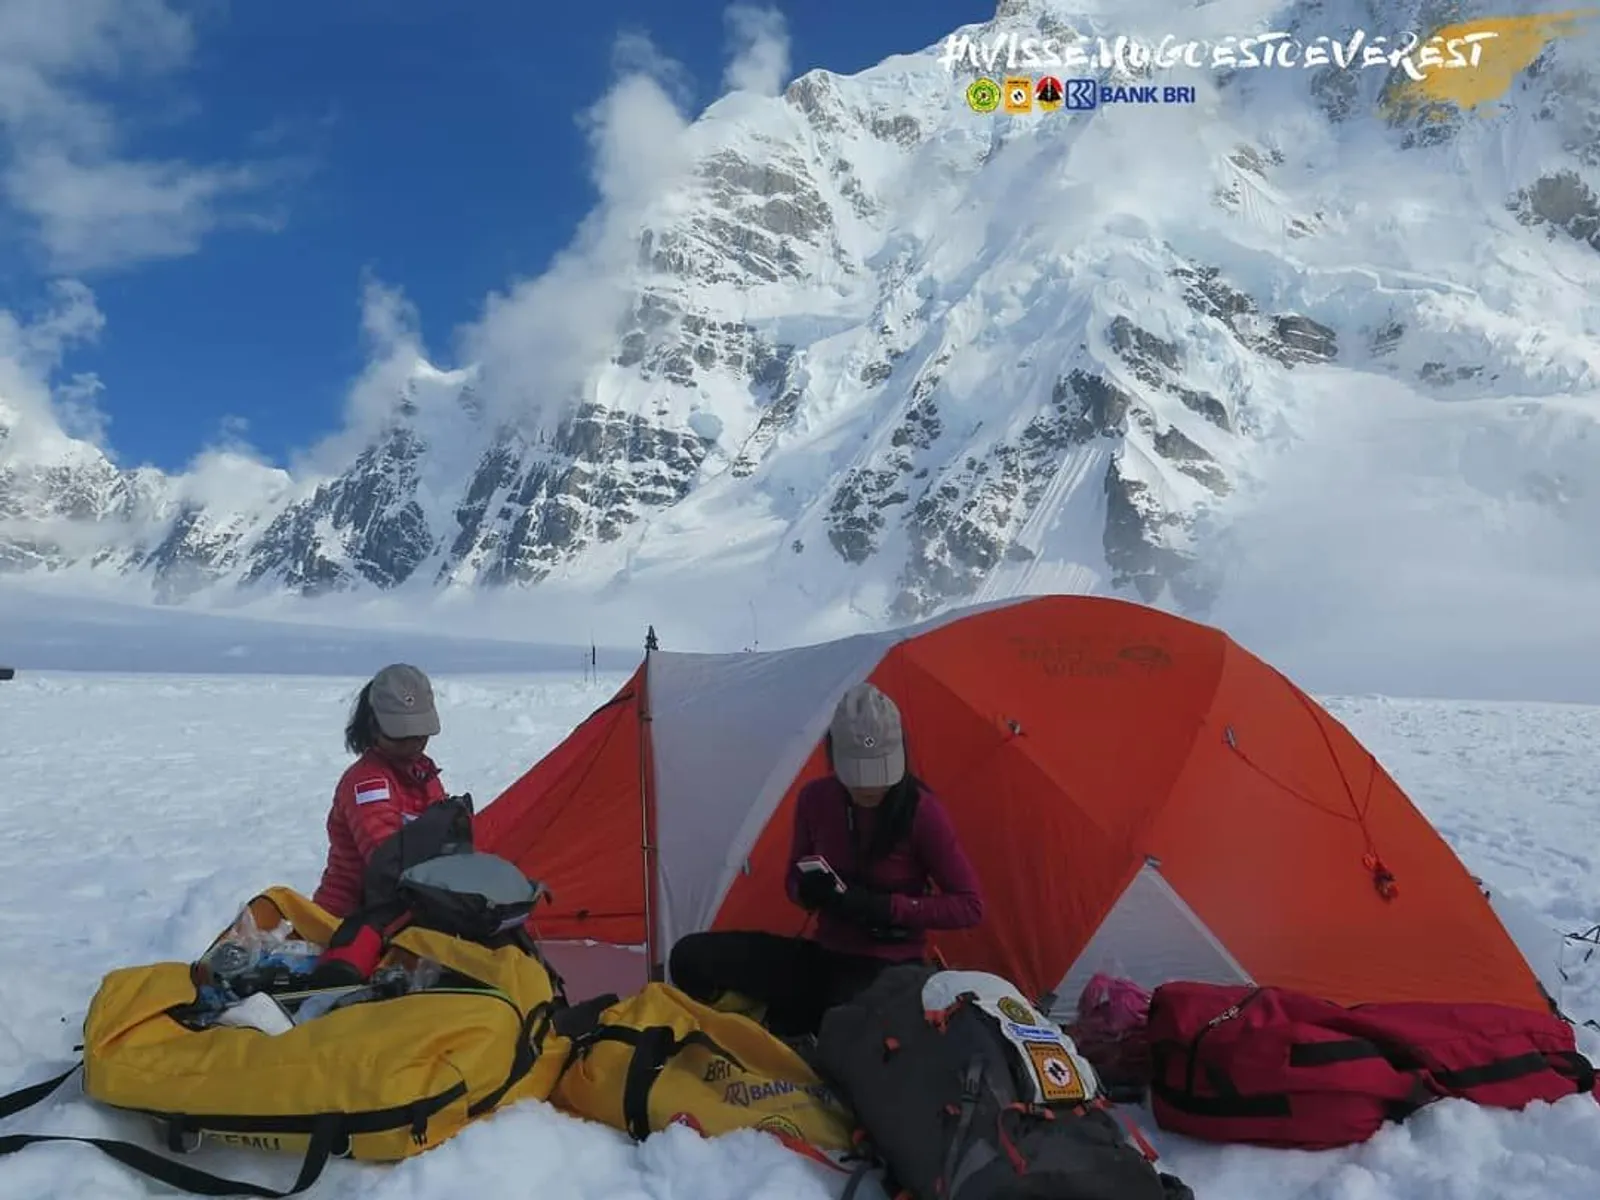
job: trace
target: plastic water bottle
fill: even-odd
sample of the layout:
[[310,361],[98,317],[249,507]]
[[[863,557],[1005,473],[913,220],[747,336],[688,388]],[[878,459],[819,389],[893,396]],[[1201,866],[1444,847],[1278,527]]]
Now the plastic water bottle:
[[272,949],[259,960],[261,966],[282,968],[294,975],[308,974],[312,970],[323,951],[321,947],[303,940],[287,940]]
[[420,959],[410,975],[408,991],[413,992],[430,989],[437,985],[442,975],[442,968],[439,963],[426,958]]
[[231,939],[220,944],[202,961],[214,979],[223,980],[233,978],[254,968],[261,961],[259,947]]

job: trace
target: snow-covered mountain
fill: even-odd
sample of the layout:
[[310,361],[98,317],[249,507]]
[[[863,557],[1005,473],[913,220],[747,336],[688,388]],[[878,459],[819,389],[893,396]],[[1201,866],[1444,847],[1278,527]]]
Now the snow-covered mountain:
[[[106,454],[0,405],[0,566],[9,571],[127,577],[163,599],[260,593],[431,592],[513,585],[596,600],[675,585],[688,597],[720,586],[793,612],[847,611],[868,622],[921,617],[946,604],[1041,588],[1120,591],[1202,613],[1228,582],[1220,558],[1234,514],[1264,502],[1260,484],[1287,448],[1339,434],[1339,404],[1437,405],[1449,483],[1471,489],[1465,445],[1490,430],[1502,452],[1494,497],[1576,520],[1593,508],[1594,400],[1600,389],[1600,55],[1592,35],[1550,39],[1493,110],[1394,105],[1407,77],[1399,67],[1175,71],[1157,81],[1195,85],[1198,103],[1004,115],[972,112],[963,89],[981,70],[940,66],[940,45],[890,59],[854,77],[811,70],[774,98],[736,92],[713,105],[686,131],[688,176],[643,203],[622,288],[627,314],[572,392],[507,406],[508,383],[482,364],[446,371],[419,360],[402,371],[379,433],[292,475],[221,455],[184,476],[116,466]],[[1206,5],[1003,0],[993,21],[960,33],[1203,39],[1282,29],[1302,38],[1431,31],[1481,10],[1436,0],[1242,0]]]

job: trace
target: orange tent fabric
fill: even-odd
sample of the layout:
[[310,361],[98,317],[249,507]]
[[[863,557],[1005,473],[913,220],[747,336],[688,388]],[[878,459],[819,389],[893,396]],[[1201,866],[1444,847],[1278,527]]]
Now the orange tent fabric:
[[1254,982],[1298,989],[1342,1003],[1420,1000],[1477,1001],[1549,1009],[1535,974],[1456,855],[1355,736],[1286,678],[1217,630],[1140,605],[1090,596],[1025,598],[957,613],[919,627],[768,654],[684,655],[653,651],[624,689],[481,814],[481,843],[550,885],[557,902],[539,917],[540,935],[647,945],[658,965],[675,938],[701,928],[758,928],[797,935],[807,923],[782,890],[793,800],[801,785],[826,769],[819,740],[840,693],[867,677],[894,697],[904,713],[912,769],[942,797],[983,881],[987,910],[981,927],[935,938],[950,964],[996,972],[1065,1013],[1091,971],[1108,967],[1150,987],[1171,977]]

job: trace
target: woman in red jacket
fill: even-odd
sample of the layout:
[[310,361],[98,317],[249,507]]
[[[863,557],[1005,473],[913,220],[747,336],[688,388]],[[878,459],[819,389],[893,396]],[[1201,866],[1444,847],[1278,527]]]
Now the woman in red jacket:
[[766,1005],[766,1026],[781,1037],[815,1035],[824,1010],[849,999],[889,964],[927,959],[927,932],[975,927],[982,919],[983,903],[978,878],[937,795],[908,771],[900,712],[891,698],[865,682],[847,692],[836,709],[827,738],[832,774],[807,784],[798,795],[786,885],[790,901],[817,915],[815,939],[751,931],[713,931],[686,935],[670,951],[669,973],[674,986],[708,1004],[727,991]]
[[312,901],[335,917],[344,918],[361,906],[365,868],[375,849],[434,802],[446,798],[438,767],[425,753],[429,739],[441,731],[430,681],[422,671],[405,663],[384,667],[364,686],[355,703],[345,733],[346,747],[358,757],[338,781],[327,823],[329,843],[327,863]]

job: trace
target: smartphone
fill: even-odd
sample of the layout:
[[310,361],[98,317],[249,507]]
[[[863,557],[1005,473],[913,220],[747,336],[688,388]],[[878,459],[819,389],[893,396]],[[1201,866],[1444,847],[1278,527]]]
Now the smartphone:
[[801,872],[809,874],[822,874],[832,879],[836,890],[842,892],[846,890],[844,883],[826,860],[819,856],[808,856],[797,860],[796,865]]

